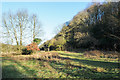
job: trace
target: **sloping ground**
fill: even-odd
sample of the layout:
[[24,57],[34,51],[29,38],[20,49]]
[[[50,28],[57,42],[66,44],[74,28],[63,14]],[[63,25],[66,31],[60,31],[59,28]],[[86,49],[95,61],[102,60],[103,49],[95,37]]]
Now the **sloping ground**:
[[[45,60],[39,59],[26,59],[26,60],[15,58],[9,56],[5,57],[5,55],[2,59],[2,69],[3,73],[2,74],[3,78],[79,78],[85,80],[90,80],[94,78],[104,78],[113,80],[113,78],[119,78],[120,75],[119,74],[120,69],[118,68],[120,64],[117,60],[112,61],[112,58],[111,60],[107,58],[95,59],[85,58],[83,54],[84,53],[79,53],[63,52],[59,51],[57,52],[59,56],[59,57],[52,59],[43,59]],[[49,52],[50,55],[51,54],[56,52]],[[45,52],[46,55],[48,52]],[[28,55],[24,55],[25,56],[30,56]],[[19,56],[23,56],[23,55],[19,55]]]

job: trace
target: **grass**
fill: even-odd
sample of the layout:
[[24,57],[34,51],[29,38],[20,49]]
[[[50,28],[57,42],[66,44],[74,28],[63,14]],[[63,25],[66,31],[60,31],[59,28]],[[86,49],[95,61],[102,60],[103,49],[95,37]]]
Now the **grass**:
[[83,56],[83,53],[67,53],[64,51],[58,51],[60,55],[60,56],[65,57],[73,58],[77,59],[88,60],[100,61],[109,62],[116,62],[116,63],[120,62],[118,59],[113,59],[115,60],[108,58],[96,58],[98,59],[92,58],[87,58]]
[[[98,59],[89,59],[84,57],[83,54],[84,53],[74,53],[62,51],[56,51],[59,53],[59,57],[57,59],[47,60],[41,60],[37,59],[25,60],[14,59],[8,56],[6,57],[2,57],[2,77],[5,78],[80,78],[82,80],[90,80],[94,78],[106,78],[110,80],[110,79],[112,80],[114,78],[119,78],[120,74],[119,73],[120,69],[118,68],[120,64],[117,60],[111,61],[113,60],[107,60],[102,58]],[[19,56],[18,54],[17,56]],[[27,56],[26,54],[25,56]]]

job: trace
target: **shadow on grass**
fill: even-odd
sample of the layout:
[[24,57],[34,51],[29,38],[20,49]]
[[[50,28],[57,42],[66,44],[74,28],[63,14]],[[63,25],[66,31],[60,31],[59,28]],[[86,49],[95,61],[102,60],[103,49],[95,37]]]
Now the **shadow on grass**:
[[110,68],[119,68],[120,64],[120,63],[109,62],[97,61],[87,60],[75,59],[67,57],[60,57],[60,56],[57,58],[64,60],[69,60],[78,61],[84,64],[91,65],[97,67]]
[[2,78],[21,78],[25,76],[26,75],[24,75],[18,71],[17,70],[15,67],[16,66],[10,65],[2,67]]
[[[79,78],[84,80],[85,79],[89,80],[90,78],[90,80],[93,79],[99,79],[103,80],[103,78],[106,78],[106,80],[110,79],[108,80],[115,80],[113,79],[118,80],[116,79],[115,78],[116,75],[118,78],[118,74],[111,73],[101,72],[93,71],[93,70],[86,67],[77,66],[73,65],[69,65],[69,67],[65,65],[67,64],[62,63],[52,62],[50,65],[50,66],[60,73],[61,72],[66,73],[66,75],[63,75],[67,77],[65,78],[70,78],[70,76],[73,78]],[[61,74],[60,78],[62,76]],[[61,66],[63,67],[58,67]],[[56,65],[58,66],[55,66]]]
[[15,61],[16,64],[24,69],[29,76],[33,78],[34,78],[38,77],[35,75],[36,71],[34,70],[29,70],[29,67],[24,66],[20,64],[20,63]]
[[[7,59],[8,58],[3,58],[2,61],[4,63],[8,60],[11,62],[16,64],[16,66],[15,68],[15,65],[11,65],[5,66],[2,67],[2,77],[5,78],[29,78],[33,77],[31,78],[36,77],[34,78],[38,77],[34,74],[32,74],[36,72],[33,70],[29,70],[29,67],[24,66],[21,64],[19,63],[21,62],[18,62],[9,58]],[[24,74],[20,72],[16,69],[17,66],[18,68],[18,66],[24,69],[25,73],[28,73],[24,75],[22,75]]]

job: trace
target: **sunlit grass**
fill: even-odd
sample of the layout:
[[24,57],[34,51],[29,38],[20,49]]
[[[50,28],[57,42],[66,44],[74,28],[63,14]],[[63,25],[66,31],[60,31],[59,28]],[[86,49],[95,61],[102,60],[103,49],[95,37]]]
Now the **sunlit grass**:
[[[2,67],[4,68],[4,67],[8,66],[8,67],[12,65],[14,68],[15,66],[15,70],[16,70],[21,73],[23,73],[21,74],[25,76],[19,76],[21,77],[34,78],[32,77],[39,78],[41,77],[48,78],[52,76],[53,77],[57,77],[58,76],[58,72],[57,74],[53,74],[56,72],[52,69],[48,69],[50,68],[43,66],[43,63],[39,61],[35,60],[17,61],[6,59],[5,60],[3,59]],[[15,78],[17,76],[12,75],[11,77]],[[12,73],[8,73],[6,74],[10,74]],[[14,70],[13,73],[11,74],[14,74]],[[9,79],[9,76],[5,76],[8,77]]]
[[[99,59],[100,60],[94,59],[88,59],[83,56],[83,53],[72,53],[64,51],[56,51],[60,54],[58,55],[64,59],[54,59],[50,61],[38,60],[37,59],[25,60],[13,59],[9,57],[3,57],[2,63],[3,71],[3,78],[78,78],[90,80],[93,78],[119,78],[119,74],[118,74],[120,69],[118,67],[116,62],[106,61]],[[27,56],[26,54],[24,57]]]
[[61,57],[66,57],[78,59],[89,60],[99,61],[110,62],[119,62],[118,57],[117,59],[103,58],[87,58],[82,55],[85,53],[67,53],[64,51],[58,51]]

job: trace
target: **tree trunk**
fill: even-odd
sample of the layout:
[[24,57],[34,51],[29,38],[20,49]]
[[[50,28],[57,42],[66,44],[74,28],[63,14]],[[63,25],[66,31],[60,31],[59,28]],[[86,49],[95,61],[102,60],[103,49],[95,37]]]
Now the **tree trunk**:
[[20,45],[22,45],[22,26],[20,22]]
[[48,50],[49,52],[49,48],[48,46]]
[[59,44],[59,49],[61,52],[61,46]]
[[35,38],[35,21],[34,19],[34,24],[33,35],[33,41]]
[[33,17],[33,22],[34,20],[33,25],[33,41],[35,38],[35,33],[36,23],[35,19],[36,21],[36,17],[34,15]]
[[62,49],[62,47],[60,47],[60,52]]
[[17,37],[17,34],[15,29],[12,25],[14,31],[14,35],[16,42],[17,45],[19,45]]
[[19,45],[17,37],[17,33],[13,25],[12,18],[10,16],[12,27],[14,32],[13,32],[16,42],[17,45]]
[[13,39],[10,34],[10,32],[8,28],[8,26],[6,22],[6,20],[4,20],[4,23],[7,30],[8,36],[9,37],[11,37],[11,46],[13,43]]

